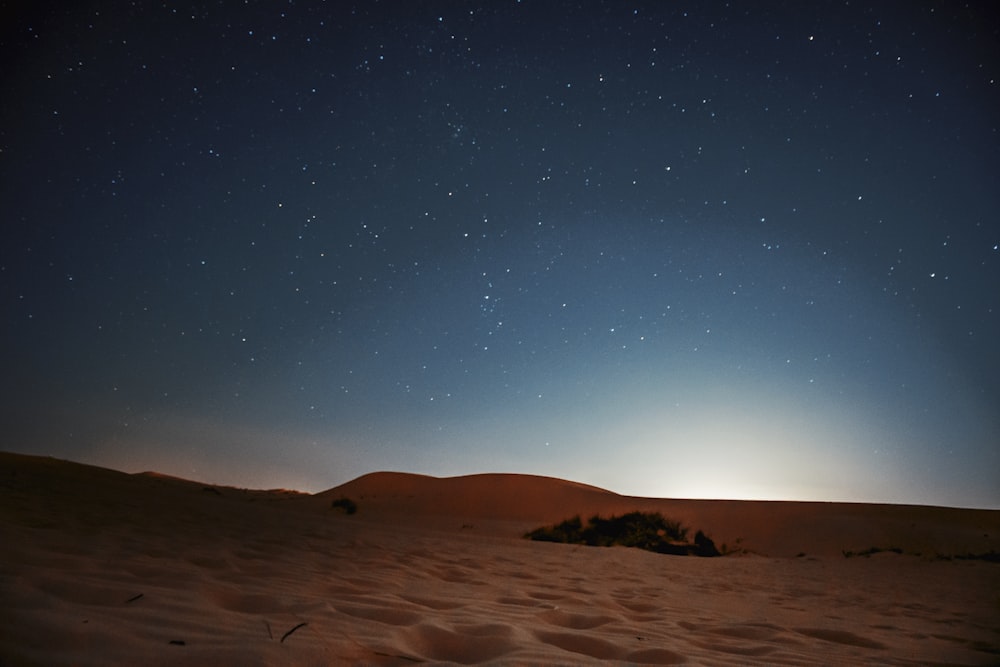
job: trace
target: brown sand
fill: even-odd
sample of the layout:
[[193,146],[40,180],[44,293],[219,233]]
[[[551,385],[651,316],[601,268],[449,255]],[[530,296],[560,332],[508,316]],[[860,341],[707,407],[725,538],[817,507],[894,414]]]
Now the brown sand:
[[[954,557],[1000,551],[1000,512],[882,505],[633,499],[573,482],[521,475],[479,475],[447,479],[379,472],[318,495],[218,487],[150,474],[132,475],[50,459],[0,453],[0,665],[290,665],[450,663],[571,664],[604,662],[673,664],[1000,664],[1000,563]],[[576,514],[619,513],[635,509],[657,511],[744,553],[720,558],[670,557],[638,550],[531,542],[520,537],[526,530]],[[359,505],[353,516],[331,508],[331,501],[346,495]],[[846,558],[844,551],[862,552],[872,547],[903,550]]]

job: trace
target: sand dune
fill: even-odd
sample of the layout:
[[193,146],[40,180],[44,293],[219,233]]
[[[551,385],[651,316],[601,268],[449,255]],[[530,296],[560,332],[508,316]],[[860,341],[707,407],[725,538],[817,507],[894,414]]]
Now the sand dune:
[[[50,459],[0,453],[0,665],[287,665],[452,663],[565,664],[612,662],[630,664],[997,664],[1000,660],[1000,563],[955,557],[1000,551],[1000,512],[901,506],[640,499],[558,479],[495,474],[443,479],[399,473],[375,473],[317,495],[226,488],[149,474],[132,475]],[[659,511],[745,554],[720,558],[670,557],[639,550],[532,542],[520,537],[525,530],[575,514],[618,513],[634,509]],[[330,506],[341,496],[354,500],[359,510],[350,516]],[[900,549],[846,558],[871,547]]]
[[591,486],[553,478],[515,474],[482,474],[442,479],[414,474],[383,472],[370,474],[314,496],[324,510],[332,498],[349,497],[364,505],[367,512],[389,520],[404,515],[445,526],[490,521],[493,532],[501,528],[496,522],[508,522],[507,533],[519,536],[531,528],[579,514],[583,516],[622,514],[633,510],[658,511],[714,538],[717,543],[763,555],[779,556],[816,555],[842,555],[844,551],[858,552],[873,547],[896,547],[908,553],[951,556],[961,554],[1000,551],[1000,512],[918,506],[796,502],[679,500],[629,497]]

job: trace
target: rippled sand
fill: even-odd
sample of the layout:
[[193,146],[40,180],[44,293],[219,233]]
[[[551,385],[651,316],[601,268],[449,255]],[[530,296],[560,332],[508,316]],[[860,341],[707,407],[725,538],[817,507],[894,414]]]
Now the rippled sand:
[[[954,557],[1000,551],[1000,512],[895,506],[637,499],[561,480],[517,475],[487,475],[446,479],[387,473],[370,475],[320,495],[231,489],[146,474],[132,475],[48,459],[0,453],[0,665],[289,665],[454,663],[569,664],[615,661],[636,664],[997,664],[1000,660],[1000,563]],[[706,533],[735,554],[720,558],[673,557],[620,547],[600,548],[526,541],[524,531],[574,514],[617,513],[633,509],[656,510]],[[330,506],[344,496],[359,506],[352,516]],[[871,556],[844,556],[878,548]]]

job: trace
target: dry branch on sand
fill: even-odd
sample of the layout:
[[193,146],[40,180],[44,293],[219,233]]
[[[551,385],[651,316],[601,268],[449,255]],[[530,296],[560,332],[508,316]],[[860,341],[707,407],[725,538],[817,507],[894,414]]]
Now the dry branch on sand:
[[299,629],[309,624],[305,622],[301,622],[296,625],[287,631],[281,638],[279,643],[283,643],[289,636]]

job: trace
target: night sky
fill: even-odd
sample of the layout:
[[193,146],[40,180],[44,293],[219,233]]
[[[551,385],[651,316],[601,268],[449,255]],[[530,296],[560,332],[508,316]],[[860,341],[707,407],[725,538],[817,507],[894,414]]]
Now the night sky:
[[402,470],[443,476],[487,471],[549,474],[636,495],[895,502],[1000,508],[1000,36],[990,3],[736,2],[237,2],[3,3],[0,122],[0,418],[2,449],[50,455],[131,471],[153,470],[208,482],[319,491],[373,470]]

